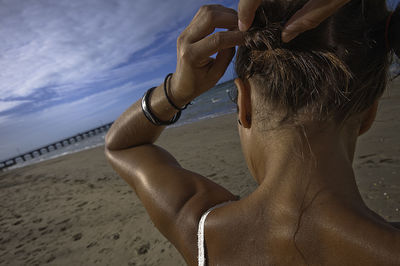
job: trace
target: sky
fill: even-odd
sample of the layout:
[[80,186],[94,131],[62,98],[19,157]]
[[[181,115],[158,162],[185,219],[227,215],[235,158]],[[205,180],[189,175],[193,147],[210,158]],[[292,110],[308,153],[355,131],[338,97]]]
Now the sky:
[[[122,112],[143,95],[148,88],[159,85],[167,74],[176,70],[176,39],[188,24],[201,5],[212,3],[204,0],[8,0],[0,0],[0,160],[7,158],[115,120]],[[232,7],[237,7],[237,0],[218,1],[212,2]],[[233,78],[232,70],[223,79],[225,80]]]
[[[143,95],[148,88],[159,85],[167,74],[175,71],[176,61],[176,39],[189,23],[199,7],[205,4],[217,3],[236,9],[238,0],[55,0],[0,0],[0,161],[115,120],[122,112]],[[235,77],[231,65],[221,82]],[[387,0],[393,5],[400,0]]]

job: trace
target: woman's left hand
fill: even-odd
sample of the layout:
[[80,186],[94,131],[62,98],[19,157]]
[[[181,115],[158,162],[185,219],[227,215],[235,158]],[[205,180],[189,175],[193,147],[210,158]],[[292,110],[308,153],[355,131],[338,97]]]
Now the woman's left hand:
[[[200,8],[190,24],[182,33],[177,40],[177,68],[171,80],[170,92],[172,98],[178,105],[183,106],[204,92],[213,87],[224,74],[235,53],[235,46],[243,43],[245,33],[241,32],[237,29],[238,17],[236,11],[219,5],[208,5]],[[228,31],[222,31],[212,34],[216,28],[221,28],[228,29]],[[210,57],[217,52],[216,58]]]

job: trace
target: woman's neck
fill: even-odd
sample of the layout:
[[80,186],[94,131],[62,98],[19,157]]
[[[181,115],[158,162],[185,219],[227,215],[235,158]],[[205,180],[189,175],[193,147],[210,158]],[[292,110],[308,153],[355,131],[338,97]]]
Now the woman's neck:
[[352,165],[357,134],[354,130],[344,128],[329,130],[311,130],[283,131],[270,133],[251,143],[253,150],[248,160],[250,169],[253,175],[260,184],[256,194],[268,197],[268,201],[298,208],[300,203],[304,205],[325,194],[334,195],[340,200],[344,200],[360,207],[365,206],[359,193],[355,180]]

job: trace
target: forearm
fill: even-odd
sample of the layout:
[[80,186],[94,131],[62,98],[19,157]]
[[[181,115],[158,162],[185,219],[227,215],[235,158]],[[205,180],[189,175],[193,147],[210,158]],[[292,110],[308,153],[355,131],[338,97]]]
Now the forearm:
[[[173,103],[180,108],[215,85],[225,72],[235,53],[235,46],[244,43],[244,33],[234,30],[237,24],[237,18],[236,11],[227,8],[223,13],[220,6],[209,6],[201,8],[191,24],[187,27],[177,40],[178,54],[177,68],[170,80],[170,87],[168,87],[168,95]],[[113,125],[106,137],[106,149],[111,150],[121,150],[141,145],[153,143],[163,131],[164,127],[154,125],[144,116],[140,100],[123,113]],[[150,108],[156,117],[162,121],[170,121],[178,111],[168,101],[163,89],[164,83],[153,91],[149,101]],[[228,30],[209,35],[205,33],[212,33],[217,27],[221,29],[221,25]],[[217,52],[217,56],[214,58],[210,57]],[[210,17],[211,21],[205,22]]]
[[[109,150],[121,150],[141,145],[154,143],[166,126],[155,126],[147,119],[143,113],[141,106],[141,99],[140,99],[127,109],[113,124],[106,136],[106,148]],[[169,121],[178,111],[170,105],[164,93],[162,84],[155,89],[151,94],[149,101],[151,110],[157,118],[163,121]],[[177,104],[182,105],[178,101]]]

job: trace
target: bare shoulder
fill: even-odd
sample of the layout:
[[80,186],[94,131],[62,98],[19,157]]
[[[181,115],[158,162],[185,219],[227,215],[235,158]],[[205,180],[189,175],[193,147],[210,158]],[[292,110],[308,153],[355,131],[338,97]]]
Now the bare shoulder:
[[[268,212],[260,212],[260,208],[252,208],[242,200],[211,212],[207,220],[205,233],[209,260],[214,265],[236,265],[245,258],[245,262],[252,262],[248,265],[264,265],[258,260],[273,262],[278,261],[282,262],[282,258],[288,259],[287,264],[296,260],[298,266],[302,260],[304,265],[348,265],[355,262],[359,265],[400,265],[400,230],[384,220],[379,216],[374,216],[372,211],[355,209],[350,207],[342,202],[325,205],[321,208],[304,212],[300,218],[290,215],[274,215],[274,211]],[[394,223],[397,227],[400,223]]]
[[[340,210],[330,215],[331,222],[326,220],[321,224],[326,227],[323,231],[328,237],[324,244],[336,249],[335,254],[338,255],[338,263],[344,263],[345,261],[340,262],[340,258],[350,261],[356,261],[362,265],[400,265],[400,230],[398,229],[399,223],[388,223],[381,217],[367,208],[361,209],[341,206]],[[334,260],[337,258],[331,258]]]
[[[360,208],[351,206],[351,204],[341,201],[335,201],[331,204],[328,204],[304,214],[300,224],[296,238],[296,244],[300,251],[306,259],[307,264],[330,265],[348,265],[357,262],[357,265],[400,265],[400,230],[395,227],[367,208]],[[399,222],[394,225],[398,226]]]

